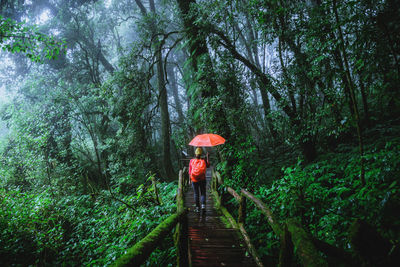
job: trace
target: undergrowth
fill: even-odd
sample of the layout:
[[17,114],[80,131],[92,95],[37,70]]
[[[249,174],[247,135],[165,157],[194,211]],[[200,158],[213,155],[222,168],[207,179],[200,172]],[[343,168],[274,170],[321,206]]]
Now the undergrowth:
[[[107,192],[101,192],[100,196],[81,195],[55,196],[50,189],[45,189],[41,192],[26,193],[18,188],[11,190],[0,189],[0,261],[3,266],[106,266],[111,264],[129,248],[142,238],[176,210],[174,199],[176,188],[176,183],[163,183],[159,185],[162,204],[158,206],[152,199],[151,192],[145,193],[139,192],[130,196],[119,196],[124,201],[134,206],[136,212],[120,202],[107,197]],[[175,262],[175,252],[171,234],[150,257],[146,264],[148,266],[159,264],[163,266],[173,266]]]
[[[283,175],[271,184],[258,186],[254,191],[255,195],[263,201],[269,207],[282,223],[289,218],[298,218],[305,229],[315,237],[335,246],[351,251],[351,246],[349,242],[349,227],[357,219],[361,219],[369,223],[383,236],[394,244],[398,243],[400,239],[400,190],[399,174],[400,170],[400,137],[393,137],[372,140],[365,150],[365,174],[366,184],[362,185],[360,178],[360,159],[357,146],[342,145],[334,152],[322,154],[315,162],[305,165],[300,159],[296,164],[282,168]],[[264,263],[277,264],[280,244],[278,239],[267,222],[266,217],[248,200],[247,215],[245,226]],[[230,201],[226,204],[234,215],[238,206]]]

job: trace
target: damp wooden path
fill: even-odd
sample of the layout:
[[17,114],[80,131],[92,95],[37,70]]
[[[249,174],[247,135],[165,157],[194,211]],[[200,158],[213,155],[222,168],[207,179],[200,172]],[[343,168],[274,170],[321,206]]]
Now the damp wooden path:
[[240,239],[238,230],[229,228],[220,220],[220,215],[214,207],[214,202],[210,192],[211,176],[211,170],[208,168],[206,177],[207,181],[206,208],[205,212],[194,212],[195,204],[193,195],[193,189],[189,188],[185,195],[185,206],[189,208],[188,217],[188,226],[189,260],[193,267],[198,266],[250,266],[256,266],[249,253],[246,252],[245,243]]

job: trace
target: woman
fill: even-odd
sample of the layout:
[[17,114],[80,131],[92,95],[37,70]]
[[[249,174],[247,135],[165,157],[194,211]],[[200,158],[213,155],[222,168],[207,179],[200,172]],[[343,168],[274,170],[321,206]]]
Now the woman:
[[[203,152],[202,148],[198,147],[195,151],[195,158],[190,160],[189,165],[189,174],[194,192],[194,195],[196,206],[195,212],[200,212],[200,201],[201,200],[201,209],[205,211],[206,188],[206,170],[210,165],[208,156],[208,152],[205,160],[201,156]],[[201,195],[201,199],[199,200],[199,195]]]

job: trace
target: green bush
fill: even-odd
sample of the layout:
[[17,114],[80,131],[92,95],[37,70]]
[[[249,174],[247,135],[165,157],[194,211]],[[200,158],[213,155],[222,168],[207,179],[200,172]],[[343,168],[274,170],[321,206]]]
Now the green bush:
[[[162,204],[158,205],[150,202],[145,206],[140,205],[137,196],[117,196],[124,201],[134,206],[138,210],[134,211],[123,204],[107,196],[108,192],[100,192],[99,196],[81,195],[56,197],[48,190],[38,193],[26,193],[17,188],[11,191],[0,190],[0,256],[3,266],[31,265],[52,266],[105,266],[111,264],[129,248],[142,238],[162,221],[176,210],[174,199],[176,191],[176,183],[161,183],[159,187]],[[163,262],[165,266],[174,262],[174,249],[172,238],[168,237],[160,249],[152,254],[148,263]]]
[[[348,248],[349,227],[356,218],[362,219],[374,226],[389,240],[400,240],[400,219],[395,215],[400,213],[400,185],[398,181],[398,173],[400,173],[400,139],[394,139],[381,146],[370,146],[365,154],[366,165],[366,186],[362,185],[359,176],[360,172],[358,152],[355,148],[353,152],[326,154],[314,163],[304,166],[301,161],[294,165],[283,169],[284,174],[282,178],[275,181],[270,187],[262,186],[255,191],[256,196],[269,206],[281,222],[294,217],[300,219],[304,227],[314,236],[319,239],[339,247]],[[250,206],[246,222],[246,226],[253,241],[258,248],[259,255],[268,261],[275,259],[270,255],[277,255],[279,246],[277,239],[268,225],[264,216],[254,207]]]

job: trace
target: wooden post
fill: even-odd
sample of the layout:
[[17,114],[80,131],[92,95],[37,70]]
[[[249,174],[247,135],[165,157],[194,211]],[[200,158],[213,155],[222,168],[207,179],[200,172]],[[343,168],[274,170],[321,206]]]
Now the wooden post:
[[280,246],[279,263],[278,267],[287,267],[292,265],[293,251],[293,245],[290,234],[288,230],[286,223],[283,227],[282,232],[280,238]]
[[177,197],[177,209],[179,213],[184,207],[183,198],[183,172],[181,169],[179,172],[178,188]]
[[161,203],[158,192],[157,185],[156,185],[157,183],[154,176],[151,177],[151,178],[154,190],[156,204],[157,203],[159,206]]
[[[187,224],[187,218],[188,217],[184,216],[177,225],[175,229],[175,244],[177,251],[177,266],[188,266],[188,255]],[[183,193],[185,185],[185,168],[179,171],[178,189],[177,196],[177,214],[185,210],[184,205]]]
[[224,183],[224,181],[219,172],[216,172],[218,184],[223,185]]
[[246,217],[246,198],[242,195],[240,197],[239,207],[238,216],[238,223],[244,225]]
[[238,222],[239,224],[243,224],[245,220],[246,214],[246,199],[243,195],[239,195],[235,190],[230,187],[227,187],[227,192],[233,196],[239,204],[238,217]]
[[188,247],[187,226],[187,220],[188,220],[186,216],[184,216],[177,225],[175,231],[174,240],[175,238],[175,244],[177,251],[177,266],[180,267],[185,267],[189,265],[188,262],[189,261],[188,254]]
[[186,166],[185,166],[182,171],[182,175],[183,183],[182,182],[183,187],[185,187],[189,184],[189,180],[188,180],[189,178],[187,174],[187,170],[188,171]]
[[294,219],[290,219],[287,221],[288,231],[290,232],[295,249],[296,253],[298,256],[303,266],[318,267],[328,266],[326,259],[322,257],[309,236],[301,226],[299,222]]
[[211,171],[211,179],[212,177],[211,182],[211,189],[212,191],[216,191],[216,188],[215,179],[216,181],[215,177],[215,173],[213,168]]
[[218,193],[220,200],[220,204],[223,205],[224,191],[225,188],[223,186],[223,180],[220,174],[218,173],[220,172],[216,172],[216,192]]
[[212,179],[213,191],[215,191],[216,192],[218,188],[218,186],[216,172],[213,167],[212,172]]

